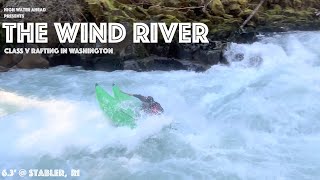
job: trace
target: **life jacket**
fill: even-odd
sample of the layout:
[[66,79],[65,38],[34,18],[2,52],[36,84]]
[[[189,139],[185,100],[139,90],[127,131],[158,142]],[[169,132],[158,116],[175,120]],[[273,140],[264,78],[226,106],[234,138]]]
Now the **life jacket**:
[[152,114],[159,114],[163,113],[163,109],[159,103],[156,102],[152,104],[150,109]]
[[143,110],[147,113],[156,115],[159,114],[163,113],[163,109],[159,103],[155,102],[153,103],[144,103],[142,107]]

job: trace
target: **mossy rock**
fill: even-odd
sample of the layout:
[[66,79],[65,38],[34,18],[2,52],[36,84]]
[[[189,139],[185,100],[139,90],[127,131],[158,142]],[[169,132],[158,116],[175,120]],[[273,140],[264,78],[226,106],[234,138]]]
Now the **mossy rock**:
[[133,10],[133,14],[134,14],[136,18],[141,19],[139,20],[149,19],[150,17],[146,10],[143,8],[139,6],[136,6]]
[[282,21],[287,18],[285,15],[269,15],[267,19],[267,21],[271,22]]
[[128,17],[135,18],[140,20],[144,20],[150,18],[149,15],[146,10],[141,7],[137,6],[131,6],[122,4],[122,5],[119,6],[119,9],[123,11]]
[[221,0],[222,3],[225,7],[230,5],[233,4],[238,3],[238,0]]
[[225,14],[225,10],[223,5],[220,0],[212,0],[211,4],[210,5],[211,11],[215,14],[213,15],[222,16]]
[[273,8],[273,9],[268,10],[265,12],[271,15],[278,15],[282,13],[282,7],[280,5],[275,5]]
[[214,24],[210,21],[212,20],[206,19],[201,19],[200,22],[206,24],[207,25],[209,29],[213,29],[214,28]]
[[[119,9],[114,9],[116,10],[111,10],[104,13],[106,16],[121,16],[129,18],[131,17],[124,11]],[[132,18],[132,15],[131,16]]]
[[246,8],[248,4],[248,0],[238,0],[238,4],[240,5],[242,9],[245,9]]
[[302,8],[302,1],[300,0],[293,0],[293,7],[297,9],[298,9]]
[[[179,21],[184,22],[185,22],[189,21],[187,17],[185,16],[184,12],[180,11],[172,10],[169,10],[165,11],[165,14],[170,15],[176,17]],[[194,18],[193,20],[195,20]]]
[[103,8],[99,3],[98,1],[94,0],[86,0],[86,1],[88,5],[89,12],[92,14],[95,19],[95,20],[100,21],[106,20],[104,16],[103,15],[104,11],[103,13]]
[[290,16],[297,16],[298,14],[298,13],[295,9],[291,8],[287,8],[283,10],[285,11],[282,12],[283,15]]
[[226,19],[232,19],[233,17],[234,16],[227,14],[225,14],[222,16]]
[[187,10],[189,11],[185,12],[185,16],[190,19],[196,19],[197,18],[197,14],[192,10]]
[[154,16],[157,16],[161,14],[168,15],[176,17],[179,21],[188,21],[188,18],[186,17],[185,12],[179,11],[172,9],[166,8],[162,8],[159,6],[152,6],[148,8],[147,12],[151,15],[153,15],[152,19],[153,18],[154,20]]
[[185,3],[184,2],[183,0],[161,0],[161,1],[163,5],[163,6],[170,7],[180,7],[181,3]]
[[90,2],[95,1],[97,1],[95,2],[101,5],[106,9],[109,10],[114,10],[116,8],[115,5],[115,1],[113,0],[97,0],[99,1],[95,0],[86,0],[88,1],[92,1]]
[[161,14],[153,17],[156,21],[158,21],[164,22],[168,25],[170,25],[172,23],[177,22],[179,22],[177,23],[182,22],[174,16],[170,15]]
[[297,19],[296,17],[286,17],[285,19],[281,19],[281,22],[286,23],[296,23]]
[[291,7],[293,6],[292,4],[292,0],[274,0],[272,1],[268,0],[267,3],[264,4],[266,7],[274,5],[279,5],[283,8]]
[[[242,11],[239,15],[239,17],[243,17],[241,18],[245,19],[250,16],[253,11],[254,10],[248,9],[246,9]],[[257,14],[253,15],[256,16],[257,16]]]
[[229,19],[224,21],[224,24],[228,25],[232,25],[238,27],[239,27],[239,25],[244,21],[240,18],[232,18],[234,19]]
[[225,20],[225,19],[219,16],[211,16],[210,19],[212,23],[216,25],[219,24],[223,23]]
[[132,4],[132,1],[130,0],[118,0],[116,1],[122,4]]
[[130,18],[131,17],[117,16],[109,16],[109,22],[123,23],[126,22],[132,23],[136,22],[136,19]]
[[168,17],[162,20],[162,21],[166,23],[166,25],[170,25],[172,23],[178,23],[182,22],[178,19],[174,17]]
[[238,0],[238,3],[241,5],[247,5],[248,4],[248,0]]
[[238,17],[238,16],[242,11],[242,10],[239,4],[235,3],[231,4],[227,9],[227,13],[234,16],[234,17]]
[[236,26],[224,25],[219,25],[212,29],[210,29],[210,32],[209,32],[213,39],[219,40],[228,38],[230,35],[238,29]]
[[163,10],[160,6],[156,5],[154,6],[150,6],[147,11],[149,13],[147,14],[154,15],[158,15],[164,12],[163,11]]

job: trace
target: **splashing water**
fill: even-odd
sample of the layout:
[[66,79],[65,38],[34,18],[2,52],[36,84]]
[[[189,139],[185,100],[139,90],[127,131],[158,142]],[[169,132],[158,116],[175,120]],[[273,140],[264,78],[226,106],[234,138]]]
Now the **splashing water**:
[[[147,72],[139,73],[130,71],[102,72],[85,71],[78,68],[60,67],[43,70],[16,70],[0,74],[0,170],[5,169],[57,168],[68,170],[72,168],[81,170],[81,176],[74,179],[216,179],[220,180],[225,179],[318,179],[320,175],[320,85],[320,32],[299,32],[260,37],[261,41],[251,44],[231,44],[225,54],[231,66],[214,66],[206,72],[200,73],[183,71],[167,72]],[[111,90],[111,85],[114,81],[126,92],[153,96],[165,109],[164,115],[141,118],[136,129],[113,127],[100,110],[95,98],[94,85],[97,81],[107,90]]]

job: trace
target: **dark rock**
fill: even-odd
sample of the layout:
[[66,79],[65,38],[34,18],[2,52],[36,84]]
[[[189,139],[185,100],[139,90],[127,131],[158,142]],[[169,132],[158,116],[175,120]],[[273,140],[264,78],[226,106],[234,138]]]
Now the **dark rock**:
[[208,65],[201,64],[193,61],[189,61],[183,60],[185,61],[180,61],[185,67],[187,70],[192,71],[199,72],[203,72],[210,68],[210,66]]
[[194,59],[199,62],[210,65],[214,65],[219,63],[221,61],[222,57],[222,50],[199,50],[193,55],[193,59]]
[[244,55],[245,54],[239,53],[235,55],[235,57],[233,61],[242,61],[244,59]]
[[173,59],[164,58],[160,58],[158,59],[154,59],[154,62],[149,67],[150,70],[184,70],[186,69],[181,62],[178,61]]
[[244,32],[246,33],[237,32],[232,35],[229,40],[233,42],[240,43],[252,43],[258,40],[257,36],[257,32],[252,31],[250,32]]
[[14,66],[22,60],[23,56],[23,55],[16,54],[16,55],[9,54],[5,54],[1,56],[0,59],[0,66],[8,68],[10,68]]
[[142,69],[139,64],[136,60],[126,60],[128,61],[124,61],[123,64],[124,70],[129,70],[138,71],[138,72],[142,71]]
[[0,67],[0,72],[5,72],[9,71],[9,68],[8,68],[1,66]]
[[25,54],[23,57],[23,58],[15,67],[23,69],[27,69],[42,68],[48,68],[49,66],[49,61],[41,56],[42,55],[36,54]]
[[175,59],[171,58],[161,57],[156,56],[153,56],[138,60],[139,67],[144,71],[163,70],[161,71],[179,70],[186,70],[186,67],[179,61]]
[[249,60],[249,65],[253,67],[257,67],[261,66],[262,62],[263,64],[263,59],[261,57],[257,56],[255,57],[251,57]]
[[59,55],[55,55],[51,57],[48,59],[51,67],[62,65],[79,66],[81,66],[83,63],[81,57],[81,56],[73,54],[63,54]]
[[88,70],[92,70],[109,71],[107,72],[118,70],[123,70],[124,68],[122,63],[119,57],[115,55],[104,55],[106,56],[101,56],[93,57],[85,59],[83,65],[84,69]]

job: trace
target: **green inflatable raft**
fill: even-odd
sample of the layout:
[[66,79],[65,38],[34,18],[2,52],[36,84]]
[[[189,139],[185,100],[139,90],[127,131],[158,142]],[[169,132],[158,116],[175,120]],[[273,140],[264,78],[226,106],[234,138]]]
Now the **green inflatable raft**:
[[96,84],[95,90],[97,99],[102,110],[112,121],[115,126],[124,126],[135,127],[136,125],[135,121],[137,119],[140,108],[140,104],[138,100],[137,99],[122,92],[121,91],[118,86],[113,86],[113,88],[112,88],[114,96],[111,95],[106,92],[100,85]]

